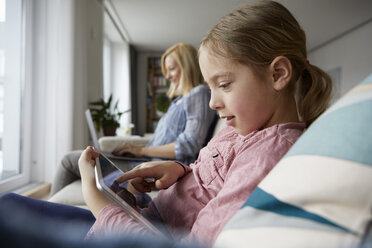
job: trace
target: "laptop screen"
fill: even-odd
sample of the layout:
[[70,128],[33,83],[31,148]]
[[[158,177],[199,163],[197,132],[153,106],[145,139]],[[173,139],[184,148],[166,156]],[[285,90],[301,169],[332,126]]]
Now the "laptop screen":
[[85,112],[86,119],[88,126],[89,130],[93,143],[94,146],[97,151],[101,152],[101,148],[100,148],[96,131],[95,127],[90,110],[88,108]]

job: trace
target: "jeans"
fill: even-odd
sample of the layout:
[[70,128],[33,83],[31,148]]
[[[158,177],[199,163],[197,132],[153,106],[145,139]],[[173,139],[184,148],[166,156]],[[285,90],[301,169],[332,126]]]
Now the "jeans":
[[62,222],[71,223],[75,223],[79,226],[82,237],[85,237],[85,234],[89,231],[90,227],[94,224],[95,218],[89,210],[77,207],[35,199],[27,197],[12,193],[8,193],[0,196],[0,204],[3,210],[9,211],[14,208],[19,209],[30,214],[30,216],[36,216],[40,219],[44,221]]
[[194,244],[186,244],[178,243],[160,238],[131,235],[110,236],[92,240],[84,240],[85,235],[95,220],[90,211],[76,207],[42,201],[11,193],[0,196],[0,247],[12,247],[23,248],[30,247],[41,248],[48,247],[58,248],[62,247],[77,248],[85,248],[89,247],[96,248],[102,247],[113,248],[125,247],[140,248],[146,248],[150,247],[159,248],[163,247],[184,248],[194,248],[202,246]]

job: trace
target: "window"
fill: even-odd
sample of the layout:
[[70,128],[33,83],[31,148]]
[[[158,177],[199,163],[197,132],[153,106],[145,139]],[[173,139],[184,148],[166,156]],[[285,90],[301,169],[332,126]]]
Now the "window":
[[24,71],[23,34],[23,0],[0,0],[0,92],[0,193],[4,191],[4,184],[23,174],[21,163],[21,129],[22,95]]
[[[107,100],[111,93],[113,96],[114,101],[119,100],[118,107],[120,111],[124,111],[130,109],[131,96],[130,95],[130,59],[129,44],[124,38],[124,36],[118,27],[120,22],[116,23],[114,16],[113,18],[115,12],[109,12],[108,8],[104,13],[104,28],[105,32],[103,52],[103,97]],[[117,131],[117,135],[124,135],[130,132],[131,115],[127,113],[122,116],[120,123],[121,127]],[[105,4],[109,4],[106,0]]]

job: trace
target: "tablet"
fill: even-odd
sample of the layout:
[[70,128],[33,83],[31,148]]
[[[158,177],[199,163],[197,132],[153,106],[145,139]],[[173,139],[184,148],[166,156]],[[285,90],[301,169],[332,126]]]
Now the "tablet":
[[120,186],[116,181],[116,180],[123,172],[111,161],[104,155],[100,154],[96,161],[95,171],[96,183],[98,189],[110,199],[116,203],[124,209],[124,211],[130,215],[138,221],[143,224],[155,233],[167,238],[161,231],[140,213],[140,208],[136,204],[136,199],[133,194],[126,190],[126,188]]

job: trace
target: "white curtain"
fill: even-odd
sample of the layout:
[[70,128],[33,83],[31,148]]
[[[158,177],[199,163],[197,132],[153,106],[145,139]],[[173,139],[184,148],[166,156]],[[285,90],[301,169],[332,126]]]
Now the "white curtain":
[[75,149],[84,149],[89,143],[89,137],[84,116],[84,111],[87,107],[89,102],[102,96],[102,23],[103,9],[100,1],[82,0],[77,1],[71,0],[34,0],[34,24],[33,51],[32,110],[32,137],[31,146],[32,162],[31,177],[33,181],[51,182],[58,164],[62,157],[68,152]]
[[[113,99],[119,100],[118,107],[120,111],[124,111],[130,109],[131,97],[130,92],[130,73],[129,69],[130,67],[129,44],[124,41],[120,43],[112,43],[111,48],[111,92],[113,92]],[[120,121],[122,132],[131,122],[131,113],[125,113],[122,117]],[[117,133],[120,135],[125,133]]]

